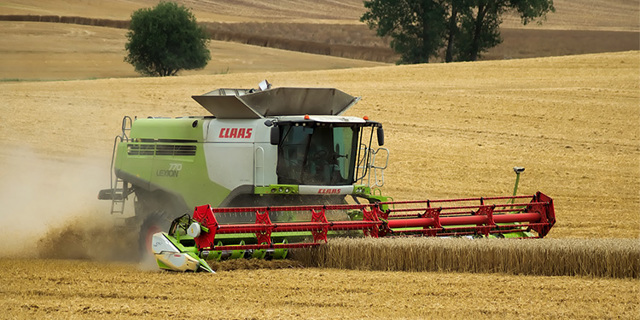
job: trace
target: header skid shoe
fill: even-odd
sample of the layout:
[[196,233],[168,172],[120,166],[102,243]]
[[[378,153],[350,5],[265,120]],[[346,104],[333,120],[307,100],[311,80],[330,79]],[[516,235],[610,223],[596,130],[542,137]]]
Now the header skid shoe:
[[201,270],[205,271],[214,272],[205,261],[187,252],[182,252],[170,239],[167,235],[168,234],[160,232],[153,235],[152,242],[152,250],[160,268],[176,271],[192,271],[196,272]]

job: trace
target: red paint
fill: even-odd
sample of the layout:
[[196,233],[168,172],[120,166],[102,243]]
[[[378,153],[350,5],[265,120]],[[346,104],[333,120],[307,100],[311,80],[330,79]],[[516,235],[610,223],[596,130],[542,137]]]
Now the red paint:
[[[532,230],[536,232],[532,237],[543,238],[555,223],[555,213],[552,199],[539,192],[534,195],[526,196],[414,201],[401,201],[370,204],[267,207],[227,208],[212,208],[208,205],[196,207],[192,218],[210,230],[195,238],[196,245],[199,249],[228,250],[245,250],[311,247],[327,241],[327,232],[339,230],[362,230],[365,235],[373,237],[416,235],[431,236],[495,235]],[[216,234],[237,234],[240,233],[254,233],[259,244],[245,245],[214,246]],[[271,237],[272,232],[299,232],[308,230],[313,236],[313,241],[297,243],[275,243]],[[284,222],[272,223],[268,214],[280,212],[311,212],[311,221]],[[235,224],[217,224],[216,216],[238,213],[256,215],[255,223]],[[346,212],[360,209],[363,215],[362,220],[328,221],[325,214],[329,210]],[[340,188],[319,188],[319,193],[338,193]],[[530,202],[514,201],[518,199],[524,200],[528,198]],[[381,210],[381,206],[388,206],[390,209]],[[485,201],[496,202],[488,206]]]
[[330,188],[322,188],[318,190],[318,194],[340,194],[341,190],[342,189]]
[[221,128],[219,134],[219,138],[228,139],[250,139],[252,135],[252,128]]

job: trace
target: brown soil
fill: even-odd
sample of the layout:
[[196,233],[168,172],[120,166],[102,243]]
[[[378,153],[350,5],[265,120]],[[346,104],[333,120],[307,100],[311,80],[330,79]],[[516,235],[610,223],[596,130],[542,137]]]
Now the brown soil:
[[[362,24],[278,23],[205,23],[208,31],[213,39],[222,40],[289,50],[351,58],[393,63],[399,60],[400,55],[396,54],[389,46],[390,39],[377,37],[375,31]],[[503,40],[501,44],[481,54],[479,60],[496,60],[568,55],[635,50],[640,49],[640,33],[636,31],[586,30],[564,30],[533,28],[520,28],[516,27],[505,27],[501,28],[501,36]],[[444,49],[436,57],[431,57],[430,62],[442,62],[444,57]]]

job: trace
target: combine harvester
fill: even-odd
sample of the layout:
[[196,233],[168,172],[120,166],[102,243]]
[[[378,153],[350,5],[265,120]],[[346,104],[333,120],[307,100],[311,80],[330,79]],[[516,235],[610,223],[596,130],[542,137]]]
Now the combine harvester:
[[514,168],[517,175],[513,196],[441,200],[393,201],[382,195],[379,188],[384,184],[384,171],[388,164],[389,152],[385,147],[382,124],[368,119],[342,115],[360,99],[336,89],[320,88],[273,88],[264,80],[258,89],[219,89],[193,98],[214,116],[203,117],[123,119],[122,134],[116,137],[112,165],[115,175],[110,188],[100,191],[98,198],[112,201],[112,214],[123,213],[126,199],[134,195],[135,215],[125,224],[140,226],[140,249],[153,251],[160,268],[181,271],[212,271],[205,260],[236,258],[286,258],[288,249],[319,246],[333,236],[449,236],[524,238],[543,238],[556,222],[552,199],[540,192],[527,196],[516,196],[519,175],[523,168]]

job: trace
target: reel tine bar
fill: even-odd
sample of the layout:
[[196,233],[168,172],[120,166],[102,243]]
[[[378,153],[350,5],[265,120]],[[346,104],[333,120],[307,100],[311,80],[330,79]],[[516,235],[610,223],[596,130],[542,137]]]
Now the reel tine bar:
[[[371,204],[263,207],[227,208],[213,208],[209,206],[200,206],[195,208],[193,218],[203,226],[203,232],[194,239],[199,249],[230,250],[311,247],[326,241],[330,231],[347,230],[361,230],[365,236],[376,237],[391,235],[456,236],[470,235],[485,236],[510,233],[535,231],[538,235],[525,237],[544,237],[556,221],[552,199],[539,192],[532,196],[494,197],[439,200],[386,202]],[[227,246],[223,245],[214,246],[215,234],[252,233],[256,236],[257,244]],[[233,224],[219,224],[214,214],[242,213],[255,213],[255,223]],[[285,243],[275,244],[271,235],[276,232],[282,235],[288,232],[309,232],[313,242]],[[273,223],[268,214],[277,212],[310,213],[312,219],[305,221],[279,222]],[[346,212],[357,209],[362,212],[363,220],[329,221],[326,216],[328,210]],[[513,203],[516,199],[529,199],[531,202]],[[397,206],[411,206],[402,208],[394,208]],[[479,204],[468,204],[475,201]]]

